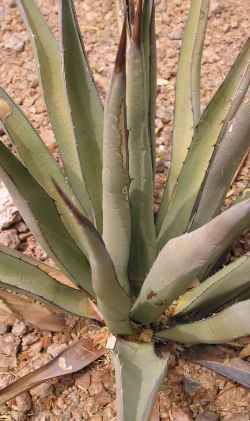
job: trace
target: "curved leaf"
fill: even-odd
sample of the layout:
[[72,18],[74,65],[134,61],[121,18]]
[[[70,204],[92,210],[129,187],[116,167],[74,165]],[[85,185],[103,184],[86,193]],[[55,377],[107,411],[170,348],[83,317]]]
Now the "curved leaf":
[[101,232],[102,228],[102,179],[101,175],[102,169],[102,148],[103,126],[103,109],[88,62],[87,57],[81,37],[72,0],[60,0],[61,43],[61,47],[63,62],[63,69],[67,99],[70,107],[72,121],[74,129],[74,135],[75,147],[79,155],[79,160],[82,172],[90,199],[95,211],[96,221],[98,227]]
[[200,80],[201,58],[207,24],[209,5],[209,0],[195,0],[191,2],[191,6],[183,36],[176,81],[176,88],[175,115],[172,145],[172,154],[171,165],[158,217],[157,225],[159,230],[164,219],[176,183],[193,137],[194,129],[198,123],[200,118]]
[[64,80],[62,69],[60,52],[56,41],[40,11],[33,0],[18,0],[17,3],[19,7],[25,23],[31,34],[31,39],[37,62],[37,64],[49,117],[52,125],[56,140],[59,146],[62,156],[66,173],[73,190],[82,206],[86,210],[89,217],[94,220],[94,214],[81,168],[71,113],[65,91]]
[[201,285],[185,293],[178,301],[175,309],[174,314],[180,316],[193,311],[203,314],[207,314],[227,302],[238,296],[242,291],[249,290],[250,284],[250,254],[244,256],[232,263],[226,266],[214,275],[205,280]]
[[0,405],[14,398],[18,395],[50,379],[73,373],[74,373],[88,366],[104,354],[105,350],[102,349],[96,350],[91,343],[85,339],[81,339],[80,341],[70,346],[64,351],[61,353],[54,359],[43,366],[26,375],[0,390]]
[[250,333],[249,315],[250,309],[250,300],[239,302],[213,316],[206,319],[191,323],[183,324],[178,325],[172,328],[161,331],[156,334],[156,337],[162,339],[166,339],[187,344],[196,344],[200,343],[217,344],[231,341],[237,338],[249,335]]
[[202,279],[218,259],[227,249],[231,245],[233,240],[239,236],[241,232],[249,226],[250,214],[250,199],[234,206],[215,218],[210,222],[202,227],[190,233],[185,234],[169,241],[159,254],[143,285],[139,295],[131,311],[131,317],[135,320],[144,323],[149,323],[155,321],[169,305],[183,293],[184,293],[195,278]]
[[87,218],[84,217],[55,182],[58,194],[68,207],[68,211],[71,212],[75,220],[74,225],[81,228],[81,234],[79,237],[78,242],[82,250],[86,251],[91,267],[92,279],[93,287],[97,297],[97,303],[105,321],[111,332],[115,335],[130,335],[133,331],[128,316],[130,305],[130,299],[118,282],[116,274],[112,260],[99,233]]
[[65,271],[73,282],[86,290],[89,294],[93,295],[93,290],[91,284],[91,277],[89,265],[84,255],[77,246],[72,238],[68,233],[63,224],[53,201],[42,188],[28,172],[18,159],[0,142],[0,177],[5,184],[28,226],[46,252],[50,255],[63,271]]
[[161,249],[168,240],[182,233],[187,230],[198,195],[216,144],[219,145],[228,123],[233,117],[242,102],[248,86],[250,75],[249,71],[250,61],[250,38],[249,38],[235,62],[225,80],[212,99],[203,114],[199,124],[196,129],[188,154],[181,171],[166,214],[158,237],[158,244]]
[[135,343],[118,338],[113,353],[113,363],[115,370],[116,380],[118,419],[122,421],[136,420],[137,421],[146,421],[150,420],[150,416],[156,399],[157,393],[166,374],[168,365],[168,357],[161,359],[155,354],[153,344]]
[[126,92],[127,114],[127,123],[129,134],[129,173],[131,181],[129,193],[129,197],[131,208],[132,228],[131,249],[129,265],[129,278],[136,292],[138,291],[155,258],[156,250],[155,230],[153,212],[153,174],[151,152],[151,142],[149,138],[149,126],[148,111],[146,103],[145,71],[143,65],[143,60],[141,36],[142,10],[142,2],[140,1],[135,19],[127,53],[127,88]]
[[89,295],[82,290],[73,289],[58,282],[53,276],[55,269],[33,259],[29,258],[23,254],[0,245],[0,288],[6,288],[30,295],[37,300],[57,307],[73,314],[84,317],[96,318],[94,310],[89,299]]

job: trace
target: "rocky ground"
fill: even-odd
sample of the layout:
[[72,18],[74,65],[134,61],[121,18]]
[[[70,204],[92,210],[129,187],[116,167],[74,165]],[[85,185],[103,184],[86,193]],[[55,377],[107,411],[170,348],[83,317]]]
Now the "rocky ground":
[[[115,420],[115,390],[112,371],[108,359],[103,359],[89,369],[74,375],[36,387],[0,408],[0,420],[33,420],[40,421],[69,420],[108,421]],[[171,421],[237,420],[246,421],[250,419],[250,392],[206,370],[173,357],[168,378],[163,384],[158,403],[158,420]],[[14,0],[0,0],[0,83],[27,114],[52,152],[56,152],[53,134],[50,127],[38,83],[30,42],[26,31],[22,23]],[[174,90],[178,52],[181,42],[182,32],[189,4],[188,0],[157,0],[157,42],[159,63],[156,126],[158,152],[157,156],[156,205],[159,201],[169,162],[174,100]],[[100,336],[106,335],[93,323],[80,322],[77,318],[69,317],[65,331],[56,334],[36,330],[29,324],[1,315],[0,320],[0,389],[18,377],[47,362],[73,340],[81,335]],[[202,61],[202,105],[205,106],[223,79],[243,43],[249,35],[250,23],[250,3],[242,0],[212,0],[205,49]],[[77,11],[91,65],[100,91],[104,99],[114,57],[118,37],[115,7],[111,0],[76,0]],[[35,241],[11,200],[4,186],[0,183],[0,243],[47,261],[47,256]],[[243,189],[250,175],[250,160],[248,156],[227,198],[228,203]],[[57,0],[38,0],[41,8],[53,30],[57,35]],[[244,237],[234,245],[231,255],[236,256],[250,250],[250,236],[248,232]],[[191,381],[199,382],[195,392],[189,386]],[[8,143],[6,136],[0,131],[1,140]]]

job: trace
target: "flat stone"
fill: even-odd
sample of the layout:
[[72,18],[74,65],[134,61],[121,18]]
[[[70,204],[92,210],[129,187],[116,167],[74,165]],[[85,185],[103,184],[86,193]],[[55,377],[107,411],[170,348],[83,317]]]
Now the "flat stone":
[[21,220],[21,216],[20,215],[17,208],[14,205],[11,196],[10,196],[8,191],[5,187],[3,183],[1,181],[0,186],[0,230],[8,228],[12,225],[16,223]]
[[26,335],[22,338],[22,344],[23,348],[25,348],[30,345],[34,343],[39,339],[35,332],[32,332]]
[[11,373],[0,373],[0,390],[8,386],[9,384],[13,382],[15,378],[14,377]]
[[0,369],[8,369],[15,368],[17,365],[17,361],[15,356],[8,356],[1,354],[0,355]]
[[4,43],[4,47],[7,49],[13,50],[16,52],[22,52],[24,49],[25,44],[23,40],[18,37],[18,35],[14,34],[11,35],[10,34]]
[[5,245],[3,246],[9,247],[15,249],[19,246],[20,242],[21,242],[19,236],[18,238],[17,231],[14,229],[8,229],[8,230],[0,232],[0,244]]
[[58,355],[67,348],[67,344],[63,343],[65,344],[52,344],[47,348],[47,352],[53,357],[56,357]]
[[27,331],[27,327],[23,321],[18,320],[17,319],[12,328],[12,334],[16,336],[23,336]]
[[174,40],[180,40],[182,39],[182,35],[183,33],[182,29],[177,29],[168,34],[169,39]]
[[18,347],[20,343],[20,340],[10,333],[11,334],[6,334],[0,337],[0,354],[3,354],[7,356],[16,356]]
[[13,406],[16,411],[24,413],[28,412],[31,409],[32,405],[32,401],[29,393],[27,392],[25,392],[20,395],[19,395],[15,398],[15,402]]

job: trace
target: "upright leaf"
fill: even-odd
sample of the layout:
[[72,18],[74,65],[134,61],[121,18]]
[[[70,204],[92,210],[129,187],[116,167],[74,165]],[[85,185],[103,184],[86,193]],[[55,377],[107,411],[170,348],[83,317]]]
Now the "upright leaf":
[[155,321],[169,305],[183,293],[184,293],[195,278],[202,279],[218,259],[227,249],[242,231],[249,226],[250,216],[250,199],[238,205],[236,205],[215,218],[210,222],[202,227],[190,233],[185,234],[169,241],[159,254],[143,285],[139,295],[132,309],[131,316],[134,320],[144,323],[149,323]]
[[50,379],[73,373],[74,373],[88,366],[104,354],[106,350],[100,349],[95,349],[91,343],[85,339],[81,339],[80,341],[70,346],[64,351],[61,353],[54,359],[43,366],[26,375],[0,390],[0,405],[14,398],[18,395]]
[[101,182],[102,162],[103,111],[102,105],[91,72],[82,40],[72,0],[60,0],[61,42],[61,46],[66,93],[71,112],[71,116],[74,129],[74,133],[75,147],[78,152],[81,169],[88,193],[94,208],[97,224],[101,231],[102,223],[102,186]]
[[119,47],[117,55],[115,67],[105,107],[103,149],[103,238],[108,251],[114,263],[119,282],[124,289],[129,293],[128,268],[128,264],[130,247],[131,225],[129,199],[128,195],[130,182],[129,178],[128,161],[128,143],[126,123],[125,102],[125,64],[126,42],[126,26],[124,25]]
[[168,365],[168,357],[161,359],[156,355],[152,344],[147,344],[124,341],[118,338],[113,352],[113,364],[115,369],[116,377],[117,402],[118,418],[121,421],[129,421],[133,420],[140,421],[149,421],[150,417],[157,395],[157,393],[166,374]]
[[89,299],[89,295],[82,290],[73,289],[58,282],[53,276],[55,269],[28,257],[23,254],[0,245],[0,288],[6,288],[17,291],[24,294],[30,295],[37,300],[62,309],[67,312],[83,317],[91,317],[96,318],[94,310]]
[[208,17],[209,0],[192,0],[187,22],[183,36],[176,81],[176,89],[175,112],[174,128],[172,144],[172,154],[171,165],[163,198],[158,218],[158,229],[160,230],[161,226],[166,214],[172,194],[193,137],[195,127],[198,123],[200,118],[200,81],[201,59]]
[[[247,151],[249,149],[250,137],[250,89],[249,87],[240,105],[233,118],[228,122],[225,133],[220,142],[215,149],[208,168],[207,173],[202,185],[193,210],[192,222],[190,224],[189,230],[193,230],[201,226],[206,223],[219,213],[224,201],[224,199],[232,181],[235,173]],[[249,76],[244,79],[248,87],[250,83],[250,64],[247,71]],[[242,87],[245,91],[245,86]]]
[[153,172],[155,171],[155,118],[156,96],[157,85],[156,76],[157,69],[156,68],[156,45],[155,22],[155,7],[154,0],[150,0],[145,2],[143,6],[142,25],[142,47],[143,67],[145,79],[145,94],[146,106],[148,117],[148,133],[149,139],[151,146],[151,158],[152,162]]
[[49,254],[62,270],[66,272],[70,279],[76,284],[87,291],[89,294],[93,295],[93,290],[91,284],[91,278],[89,265],[87,260],[70,235],[64,226],[53,200],[47,194],[39,184],[35,180],[17,158],[0,142],[0,177],[5,184],[24,219],[30,229],[46,252]]
[[39,9],[36,5],[33,0],[18,0],[18,4],[24,20],[31,34],[31,38],[36,58],[45,100],[49,116],[57,142],[61,152],[67,176],[73,190],[84,209],[86,209],[89,217],[94,220],[94,211],[90,199],[82,170],[78,151],[78,147],[75,136],[76,136],[68,101],[65,91],[64,80],[62,69],[60,53],[57,43]]
[[87,255],[91,266],[92,282],[97,298],[97,302],[98,306],[108,327],[113,334],[128,335],[133,333],[128,316],[130,305],[130,299],[121,286],[118,281],[112,260],[99,233],[87,218],[84,217],[60,188],[56,183],[58,194],[68,207],[68,211],[74,216],[74,225],[81,228],[81,234],[78,241],[81,248]]
[[249,38],[241,51],[225,80],[212,99],[203,114],[199,124],[196,129],[189,152],[183,166],[171,199],[170,204],[164,218],[158,238],[158,242],[159,248],[162,248],[168,239],[175,237],[187,230],[198,195],[216,144],[219,145],[222,137],[224,136],[227,124],[233,117],[241,104],[247,90],[249,82],[250,38]]
[[151,142],[149,138],[149,126],[148,109],[146,103],[145,70],[143,66],[143,59],[141,33],[142,11],[142,1],[139,1],[131,35],[129,38],[129,45],[127,55],[127,120],[129,135],[129,172],[131,181],[129,193],[129,198],[131,207],[132,227],[131,250],[129,265],[129,276],[136,292],[138,291],[155,258],[156,251],[155,230],[153,214],[153,174],[151,152]]
[[71,235],[74,236],[71,227],[71,219],[66,217],[64,211],[65,205],[56,200],[55,187],[52,181],[52,176],[62,188],[64,188],[68,195],[70,195],[76,206],[81,208],[85,215],[87,215],[86,209],[81,206],[72,191],[59,166],[54,159],[38,134],[34,129],[20,109],[18,108],[7,94],[0,87],[0,109],[8,108],[9,112],[4,116],[0,117],[0,121],[11,140],[15,145],[23,163],[42,188],[46,190],[49,196],[55,200],[55,205],[61,213],[64,224]]
[[231,306],[209,318],[192,323],[180,324],[172,328],[161,331],[156,334],[156,337],[162,339],[166,339],[187,344],[197,344],[199,343],[214,344],[229,342],[237,338],[249,335],[250,333],[249,315],[250,307],[250,300],[246,300]]

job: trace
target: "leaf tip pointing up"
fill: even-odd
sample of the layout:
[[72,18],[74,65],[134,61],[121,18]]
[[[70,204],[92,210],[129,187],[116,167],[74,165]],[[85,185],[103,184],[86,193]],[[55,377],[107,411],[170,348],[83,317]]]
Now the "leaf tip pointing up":
[[138,0],[138,3],[134,21],[133,40],[137,46],[139,48],[141,44],[141,26],[143,10],[143,0]]
[[115,72],[117,73],[121,73],[123,70],[124,72],[126,61],[126,32],[127,34],[126,27],[126,21],[124,20],[123,26],[119,43],[115,64]]

